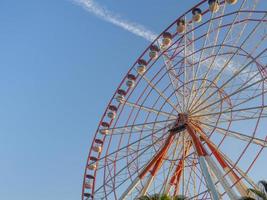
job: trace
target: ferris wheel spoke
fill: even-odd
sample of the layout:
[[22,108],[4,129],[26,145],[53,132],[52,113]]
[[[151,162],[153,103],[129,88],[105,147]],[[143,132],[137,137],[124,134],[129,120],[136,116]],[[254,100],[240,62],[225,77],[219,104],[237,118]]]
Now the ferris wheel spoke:
[[170,99],[166,97],[163,93],[163,92],[160,91],[148,78],[143,75],[142,77],[141,75],[142,79],[143,79],[147,82],[149,86],[161,96],[173,109],[177,111],[177,113],[181,112],[177,109],[177,107],[174,103],[170,101]]
[[[267,90],[259,89],[258,90],[259,91],[261,92],[258,94],[255,93],[258,91],[255,89],[254,88],[250,90],[254,91],[253,92],[253,94],[249,97],[241,99],[241,98],[232,99],[234,103],[235,102],[240,100],[244,100],[240,102],[233,105],[229,108],[224,111],[229,111],[229,110],[237,107],[244,104],[244,103],[248,103],[250,101],[254,100],[258,97],[264,96],[267,92]],[[216,111],[215,107],[214,109],[209,110],[210,113],[214,111],[215,109]],[[240,94],[239,92],[239,94],[238,97]],[[248,88],[247,90],[249,90]]]
[[[185,84],[184,83],[182,90],[183,88],[183,95],[184,93],[182,100],[183,104],[183,108],[182,112],[185,112],[186,103],[185,100],[186,102],[185,93],[186,93],[185,90],[185,85],[187,82],[187,35],[185,34],[183,38],[184,38],[184,53],[183,51],[184,55],[184,76],[183,81]],[[186,28],[187,30],[187,25]],[[186,21],[186,18],[185,19]]]
[[[225,43],[226,43],[228,38],[233,36],[231,35],[239,24],[238,19],[243,12],[241,12],[241,11],[244,7],[247,2],[247,0],[246,0],[244,1],[243,1],[238,10],[240,10],[236,14],[222,42],[221,43],[223,47]],[[239,30],[237,36],[230,44],[234,46],[235,45],[238,43],[241,37],[241,36],[245,30],[247,26],[247,23],[242,26],[241,30]],[[250,12],[246,15],[246,17],[243,21],[245,22],[250,19],[250,18],[252,15],[255,8],[250,10],[252,11]],[[218,54],[222,49],[224,48],[219,48]],[[214,60],[213,61],[214,63]]]
[[[216,54],[213,58],[211,62],[209,62],[207,66],[207,70],[204,76],[203,77],[199,87],[200,88],[201,88],[203,84],[205,86],[202,88],[205,88],[206,83],[206,79],[211,69],[212,69],[213,63],[215,60],[217,56],[217,55],[220,51],[220,50],[223,46],[224,45],[220,45],[219,48],[219,49]],[[220,32],[220,28],[216,28],[218,29],[215,29],[215,37],[212,43],[214,43],[211,46],[211,52],[209,52],[209,56],[210,55],[214,54],[215,48],[217,46],[219,33]],[[201,58],[203,54],[206,57],[207,56],[206,53],[202,53],[202,52],[206,52],[205,51],[210,48],[206,48],[206,46],[203,46],[203,50],[201,51]],[[223,17],[222,19],[222,16],[219,20],[218,27],[221,27]],[[226,35],[224,39],[225,39],[227,38],[229,31],[230,33],[231,28],[231,26]],[[222,10],[223,11],[221,15],[223,15],[225,8],[225,4]],[[235,22],[236,19],[234,19],[231,25],[232,26]],[[202,61],[200,63],[201,59],[199,59],[199,65],[201,66]],[[237,12],[236,17],[237,19],[238,14]],[[188,100],[189,103],[190,99],[190,97]],[[223,40],[222,44],[224,43],[224,40]],[[194,95],[193,99],[193,101],[195,97]],[[213,29],[212,31],[214,31]]]
[[[221,74],[226,66],[227,66],[228,62],[229,64],[233,58],[237,53],[239,50],[237,49],[236,51],[232,56],[226,63],[222,69],[219,73]],[[202,94],[198,99],[197,101],[199,101],[203,95],[206,91],[202,92]],[[216,75],[219,76],[214,79],[215,80],[217,81],[220,76]],[[248,56],[244,62],[245,64],[246,61],[249,57]],[[245,44],[243,41],[243,44],[241,46],[244,44]],[[265,35],[264,38],[266,38]],[[257,44],[256,46],[258,46]]]
[[254,119],[258,119],[259,117],[263,119],[266,118],[267,118],[267,114],[262,114],[259,116],[240,116],[238,115],[237,117],[236,115],[234,119],[226,119],[228,118],[224,119],[220,120],[219,124],[220,123],[221,124],[225,123],[229,123],[230,121],[235,122],[250,120]]
[[[211,97],[215,94],[217,93],[215,92],[214,92],[207,97],[209,98],[207,98],[201,102],[196,106],[194,110],[192,110],[192,114],[196,113],[212,106],[216,104],[220,103],[225,100],[231,98],[229,97],[233,96],[237,94],[240,94],[242,91],[249,90],[249,88],[257,84],[259,84],[264,81],[265,81],[266,77],[264,77],[261,79],[245,87],[244,86],[248,84],[250,81],[255,79],[255,77],[259,74],[255,74],[248,80],[241,85],[237,90],[230,94],[214,102],[213,102],[206,106],[205,106],[204,102],[205,104],[209,99]],[[216,91],[222,90],[226,84],[227,85],[232,79],[234,79],[240,71],[238,73],[233,75],[232,78],[228,79],[229,81],[228,83],[228,81],[218,88]],[[200,105],[204,105],[204,109],[203,107],[198,110],[196,110]],[[252,97],[252,98],[244,101],[244,103],[256,97]],[[264,53],[266,50],[265,48]]]
[[[190,33],[191,31],[191,38],[187,40],[189,41],[188,45],[185,45],[186,49],[187,47],[187,54],[185,54],[184,61],[187,61],[188,63],[191,67],[191,74],[189,74],[187,83],[188,82],[190,81],[190,76],[193,77],[194,77],[195,73],[195,63],[194,65],[195,59],[195,54],[194,56],[195,48],[195,43],[193,42],[195,39],[194,23],[191,23],[191,28]],[[187,98],[187,100],[185,110],[188,110],[191,94],[191,92]],[[188,26],[189,28],[189,25]],[[190,70],[189,71],[190,73]]]
[[124,101],[123,103],[128,106],[138,109],[140,109],[147,112],[151,112],[157,114],[167,117],[170,117],[174,119],[178,117],[172,114],[161,110],[156,110],[158,109],[148,107],[143,105],[135,104],[137,103],[132,103],[128,101]]
[[[128,134],[144,132],[151,131],[156,131],[156,130],[164,128],[165,127],[167,122],[170,122],[174,121],[177,119],[167,119],[169,120],[165,120],[159,121],[149,122],[138,124],[129,125],[117,127],[110,128],[100,129],[100,131],[103,130],[107,130],[111,132],[112,134],[110,135],[115,135]],[[171,127],[171,124],[169,125],[167,125]],[[164,127],[163,126],[164,124]]]
[[[164,52],[164,49],[160,48],[160,50],[162,53],[163,59],[166,69],[167,73],[173,89],[176,97],[178,106],[179,106],[180,110],[182,110],[182,105],[180,103],[179,97],[183,96],[179,90],[178,91],[179,85],[178,81],[177,79],[178,75],[173,67],[172,61],[169,57],[167,53],[169,52],[165,51],[167,52]],[[160,46],[159,43],[158,45]]]
[[200,122],[202,125],[210,129],[215,128],[218,132],[219,133],[224,135],[225,136],[229,136],[239,140],[245,141],[250,143],[250,142],[263,147],[267,147],[267,141],[262,139],[260,139],[254,136],[253,137],[248,135],[249,134],[244,134],[237,131],[229,130],[231,129],[226,129],[221,127],[215,126],[202,122]]
[[[209,113],[198,115],[194,115],[192,116],[196,117],[208,116],[213,115],[211,116],[216,115],[224,114],[228,113],[241,112],[253,110],[258,110],[256,111],[262,110],[267,108],[267,105],[261,105],[263,106],[248,107],[234,110],[230,110],[224,111],[213,113]],[[252,114],[251,112],[250,114]],[[253,114],[255,114],[254,112]]]
[[205,106],[194,112],[192,112],[192,115],[194,115],[194,114],[204,110],[205,109],[206,109],[221,102],[226,99],[239,93],[253,86],[266,80],[267,77],[264,77],[264,78],[249,85],[245,87],[241,87],[241,89],[239,89],[223,98],[209,104]]
[[[211,22],[218,21],[219,21],[217,27],[221,27],[223,17],[215,17],[215,20],[213,17],[213,15],[212,15],[209,26],[208,31],[205,38],[205,41],[201,49],[202,49],[200,53],[200,54],[197,66],[197,70],[194,77],[194,81],[197,77],[202,77],[204,76],[197,76],[198,74],[199,68],[203,65],[201,61],[203,56],[206,57],[207,55],[208,54],[204,52],[207,52],[209,46],[211,47],[211,52],[208,53],[210,55],[212,55],[214,52],[216,45],[218,42],[218,38],[220,30],[220,28],[211,28],[212,24]],[[195,95],[192,93],[190,93],[188,100],[187,110],[188,109],[190,109],[192,103],[190,102],[193,102],[197,93]],[[214,33],[215,36],[211,40],[212,45],[206,45],[207,39],[211,38],[210,37],[210,33]],[[226,5],[224,4],[222,9],[220,9],[221,13],[217,16],[223,16],[225,11]],[[202,79],[200,87],[202,87],[203,83],[205,82],[205,78],[208,72],[207,71],[206,74],[203,79]],[[208,64],[209,67],[207,69],[209,70],[211,68],[212,64]],[[193,82],[193,87],[191,88],[193,91],[195,84],[195,82]],[[192,101],[191,99],[192,97]]]
[[[220,99],[205,106],[197,110],[196,109],[198,108],[206,102],[209,98],[215,94],[215,92],[212,93],[205,99],[195,107],[194,111],[192,111],[192,115],[207,108],[224,100],[249,88],[264,81],[267,77],[263,77],[263,78],[255,82],[244,87],[242,87],[248,83],[249,82],[246,82],[237,90],[223,98]],[[221,89],[235,77],[247,66],[253,62],[252,60],[249,64],[248,64],[238,72],[235,74],[229,79],[220,87],[215,91],[219,91]],[[253,60],[257,59],[261,55],[267,51],[267,49],[266,49],[262,52],[255,58]],[[254,78],[254,76],[250,79],[250,80]]]
[[[213,16],[213,12],[211,18],[209,21],[209,23],[207,33],[205,36],[203,44],[201,49],[205,49],[207,44],[206,45],[207,41],[207,40],[211,32],[212,22],[214,21]],[[200,53],[198,61],[198,65],[197,65],[195,70],[197,70],[194,73],[193,80],[197,80],[196,79],[198,76],[199,70],[201,63],[200,61],[202,60],[203,52],[204,51],[200,51]],[[194,91],[195,87],[195,82],[193,82],[191,87],[190,91]],[[190,99],[187,101],[190,101],[192,93],[191,92],[188,99]]]
[[[174,69],[172,62],[172,60],[167,56],[169,55],[163,54],[164,59],[167,70],[168,75],[175,93],[178,104],[179,107],[182,112],[183,108],[183,105],[181,105],[180,98],[183,98],[184,94],[179,89],[179,81],[180,81],[178,77],[180,76],[176,73],[175,67]],[[183,73],[185,73],[184,71]]]
[[[192,55],[197,54],[197,55],[202,52],[204,52],[202,51],[208,48],[209,48],[209,46],[205,46],[205,48],[203,45],[202,49],[195,52],[193,51],[189,53],[192,53],[186,56],[187,60],[189,60],[193,62],[191,64],[195,63],[192,58],[192,61],[190,58],[190,57],[194,58],[194,56]],[[194,46],[194,42],[198,42],[196,41],[198,40],[206,36],[206,37],[213,31],[208,31],[208,32],[202,35],[202,36],[197,38],[196,40],[194,38],[189,44],[189,45]],[[179,56],[181,54],[182,50],[178,52],[174,52],[176,53],[171,57],[177,56],[176,57],[178,56],[181,60],[177,63],[173,66],[175,66],[179,63],[183,61],[182,60],[186,58]],[[211,48],[215,48],[217,46],[215,45],[211,46],[210,46]],[[225,46],[225,44],[223,43],[219,45]],[[237,41],[236,39],[234,43],[237,43]],[[198,56],[199,58],[199,61],[202,59]],[[210,23],[213,19],[210,19],[212,20],[209,20]],[[232,23],[228,25],[228,26],[232,24]],[[243,32],[243,28],[241,32]],[[240,34],[239,32],[239,36],[240,38]],[[223,28],[221,27],[220,27],[218,28]],[[232,45],[234,44],[232,43],[231,43]],[[198,61],[197,63],[199,63]]]
[[[243,83],[242,84],[237,90],[237,93],[236,91],[229,95],[224,98],[222,98],[222,101],[229,97],[239,93],[239,95],[242,91],[246,90],[247,91],[251,90],[252,91],[254,89],[249,89],[249,87],[251,87],[255,85],[264,81],[266,77],[263,78],[258,81],[253,83],[247,87],[241,88],[253,80],[255,80],[259,74],[259,72],[256,73],[255,72],[253,76],[249,76],[251,77]],[[238,71],[240,72],[234,73],[234,74],[231,79],[230,81],[230,79],[217,89],[219,91],[226,87],[224,86],[226,85],[235,78],[237,77],[237,75],[242,71]],[[213,96],[216,92],[213,92],[210,96],[197,105],[197,106],[194,111],[196,110],[196,108],[205,103],[209,98]],[[263,54],[266,50],[266,49],[261,53]],[[217,102],[215,103],[221,102],[220,100]],[[203,110],[201,109],[196,112]],[[209,105],[213,105],[215,104],[211,104]],[[259,54],[258,59],[260,56]],[[255,98],[254,96],[252,99]],[[245,66],[250,66],[248,65],[247,65]],[[251,100],[250,98],[249,100]]]
[[[221,69],[216,75],[215,78],[210,82],[212,83],[217,82],[218,79],[222,73],[231,61],[236,54],[237,54],[239,50],[253,34],[254,34],[261,24],[261,22],[258,22],[254,28],[244,40],[240,46],[240,48],[237,48],[237,49],[224,65]],[[238,75],[248,67],[252,63],[264,53],[265,53],[266,49],[264,50],[254,58],[247,64],[238,71],[239,72],[234,73],[232,77],[223,83],[223,84],[220,88],[220,89],[226,85]],[[214,95],[215,92],[212,93],[205,99],[200,103],[198,105],[198,103],[201,99],[201,98],[205,93],[208,90],[206,89],[198,98],[194,103],[197,106],[193,106],[192,110],[194,111],[196,109],[201,105],[208,99],[213,95]],[[267,14],[266,13],[262,19],[264,19],[265,18]],[[209,84],[208,88],[212,85],[210,84]],[[218,90],[215,91],[218,92]]]

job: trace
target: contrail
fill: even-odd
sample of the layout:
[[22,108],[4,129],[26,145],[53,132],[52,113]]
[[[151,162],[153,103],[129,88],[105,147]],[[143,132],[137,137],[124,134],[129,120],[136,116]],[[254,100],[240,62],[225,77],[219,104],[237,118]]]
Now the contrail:
[[[100,5],[93,0],[73,0],[73,2],[79,5],[80,5],[88,11],[92,13],[96,16],[125,30],[129,32],[145,39],[150,42],[154,41],[157,36],[157,34],[151,31],[145,27],[139,24],[132,22],[129,21],[122,18],[116,14],[105,8]],[[220,67],[225,65],[223,64],[227,62],[227,58],[216,58],[215,62],[214,60],[215,69],[220,69]],[[227,70],[230,74],[231,73],[235,72],[238,68],[233,64],[235,63],[231,62],[229,63],[228,64]],[[202,62],[208,66],[210,61],[209,61]],[[253,73],[250,74],[246,76],[252,76]],[[204,57],[207,56],[204,52]],[[245,78],[245,73],[244,75],[242,74]],[[194,56],[198,57],[197,55]]]
[[131,22],[127,20],[123,19],[119,16],[113,13],[107,9],[101,6],[92,0],[74,0],[74,2],[84,7],[85,9],[104,20],[124,29],[130,32],[147,40],[151,42],[152,41],[158,36],[154,33],[143,26],[139,24]]

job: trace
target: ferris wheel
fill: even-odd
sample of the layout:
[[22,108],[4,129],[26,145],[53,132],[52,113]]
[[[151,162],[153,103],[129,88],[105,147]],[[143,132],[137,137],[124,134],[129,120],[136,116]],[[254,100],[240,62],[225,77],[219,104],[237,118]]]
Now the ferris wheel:
[[267,10],[266,0],[202,0],[191,9],[179,17],[158,36],[141,55],[130,69],[119,85],[109,103],[99,124],[90,148],[83,181],[82,199],[105,199],[112,200],[137,199],[143,195],[160,194],[167,194],[171,196],[182,195],[190,199],[237,199],[242,196],[252,196],[247,192],[250,187],[258,190],[258,186],[249,175],[267,144],[267,105],[266,86],[267,72],[266,68],[267,50]]

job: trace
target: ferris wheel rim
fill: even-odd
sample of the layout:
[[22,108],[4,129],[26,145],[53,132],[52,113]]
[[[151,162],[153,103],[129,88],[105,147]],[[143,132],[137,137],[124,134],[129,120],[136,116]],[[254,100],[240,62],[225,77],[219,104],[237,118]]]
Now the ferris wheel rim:
[[[121,82],[118,87],[111,99],[101,119],[94,137],[92,145],[89,151],[88,159],[87,159],[85,171],[84,176],[83,186],[82,195],[82,200],[84,197],[84,191],[86,175],[87,167],[92,149],[93,144],[96,137],[99,133],[100,128],[102,123],[105,122],[104,119],[108,111],[109,106],[111,106],[114,99],[117,93],[117,92],[125,82],[127,78],[127,74],[128,76],[130,74],[132,70],[135,70],[135,67],[138,62],[148,51],[150,46],[156,43],[162,35],[162,34],[166,32],[175,24],[177,20],[182,18],[187,14],[194,8],[198,7],[204,3],[208,1],[206,0],[201,1],[201,2],[190,9],[181,16],[179,17],[168,27],[160,34],[158,36],[147,48],[136,61],[126,74],[126,75]],[[113,120],[110,121],[109,126],[112,124]],[[95,170],[94,176],[96,176],[96,172]],[[92,191],[94,191],[94,184],[93,187]],[[124,103],[122,106],[124,107]],[[151,68],[153,65],[152,63]],[[98,159],[100,156],[99,154]],[[220,1],[223,2],[225,1]],[[204,13],[206,14],[205,11]],[[166,101],[165,102],[166,104]],[[158,115],[157,116],[158,118]],[[155,124],[154,125],[155,127]]]

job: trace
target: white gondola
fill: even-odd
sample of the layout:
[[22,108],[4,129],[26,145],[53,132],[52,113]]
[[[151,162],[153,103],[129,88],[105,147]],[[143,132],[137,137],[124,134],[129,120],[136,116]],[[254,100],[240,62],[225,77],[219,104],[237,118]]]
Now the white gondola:
[[103,129],[105,128],[99,130],[100,134],[104,135],[108,135],[109,134],[109,130],[107,129]]
[[166,33],[163,33],[163,38],[162,43],[164,47],[167,47],[171,45],[172,41],[172,34],[168,32],[164,32]]
[[177,31],[180,35],[181,34],[185,33],[186,25],[185,24],[185,20],[183,19],[179,19],[177,22]]
[[95,143],[92,149],[94,149],[92,150],[98,153],[101,153],[102,151],[103,141],[99,139],[95,139]]
[[137,72],[141,75],[143,75],[146,71],[146,66],[144,65],[139,65],[137,68]]
[[149,53],[149,57],[152,59],[156,59],[158,56],[158,52],[154,51],[150,51]]
[[214,13],[218,12],[219,8],[219,4],[218,0],[209,0],[208,2],[210,11]]
[[109,111],[107,114],[107,115],[109,118],[114,119],[116,116],[116,112],[114,111]]
[[122,103],[125,101],[125,97],[123,95],[119,95],[119,93],[116,98],[117,102]]
[[154,45],[151,45],[150,48],[149,57],[154,60],[158,58],[158,56],[160,49],[159,50],[158,46]]
[[100,153],[102,151],[102,147],[100,146],[95,146],[91,149],[94,149],[92,150],[98,153]]
[[107,114],[108,117],[112,119],[114,119],[116,116],[117,111],[117,107],[114,105],[109,105],[109,110]]
[[96,164],[89,164],[88,167],[89,170],[96,170],[96,166],[97,168]]
[[93,185],[93,184],[87,181],[85,184],[85,188],[90,189],[92,189]]
[[128,74],[127,77],[126,85],[131,88],[133,88],[135,86],[135,82],[136,78],[133,74]]
[[101,122],[101,126],[100,131],[99,129],[100,134],[104,135],[108,135],[109,133],[109,123],[105,122]]
[[117,94],[116,99],[119,103],[123,103],[125,100],[126,91],[122,90],[124,89],[120,89],[117,91],[118,95]]
[[139,66],[137,68],[137,72],[141,75],[142,75],[146,72],[146,68],[147,62],[146,61],[141,59],[141,60],[138,61]]
[[131,88],[135,86],[135,81],[133,80],[127,80],[126,83],[127,86]]
[[202,21],[202,13],[201,9],[197,8],[194,8],[192,11],[193,17],[193,21],[198,23]]

